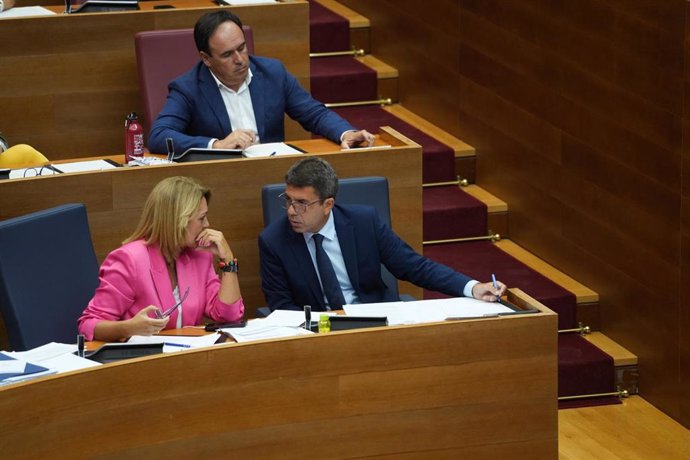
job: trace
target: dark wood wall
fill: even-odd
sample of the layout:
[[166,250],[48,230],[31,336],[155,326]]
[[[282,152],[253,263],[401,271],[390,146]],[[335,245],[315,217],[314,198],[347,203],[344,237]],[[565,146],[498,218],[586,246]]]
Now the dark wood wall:
[[690,132],[686,59],[690,54],[686,0],[441,0],[424,3],[410,0],[340,0],[372,21],[372,52],[400,70],[400,98],[403,104],[477,148],[477,183],[509,202],[511,238],[600,293],[602,331],[638,355],[640,363],[640,391],[646,399],[690,428],[690,297],[686,291],[690,283],[690,154],[684,140]]

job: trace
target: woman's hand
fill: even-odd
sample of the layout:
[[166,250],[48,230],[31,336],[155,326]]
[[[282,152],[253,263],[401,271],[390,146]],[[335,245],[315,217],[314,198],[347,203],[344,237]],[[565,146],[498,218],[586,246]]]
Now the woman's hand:
[[168,318],[158,319],[149,317],[148,314],[159,310],[157,306],[150,305],[142,310],[134,316],[128,320],[125,320],[126,326],[130,336],[135,335],[151,335],[156,334],[165,328],[168,322]]
[[226,262],[233,260],[233,253],[222,232],[208,228],[203,230],[198,236],[196,240],[198,250],[205,250],[209,251],[220,259]]

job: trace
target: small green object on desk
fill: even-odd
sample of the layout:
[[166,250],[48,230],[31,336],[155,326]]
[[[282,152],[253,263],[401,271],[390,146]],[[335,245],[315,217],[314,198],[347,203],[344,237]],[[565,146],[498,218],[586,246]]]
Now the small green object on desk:
[[318,332],[321,333],[326,333],[330,332],[330,320],[329,315],[325,314],[321,314],[320,317],[318,324]]

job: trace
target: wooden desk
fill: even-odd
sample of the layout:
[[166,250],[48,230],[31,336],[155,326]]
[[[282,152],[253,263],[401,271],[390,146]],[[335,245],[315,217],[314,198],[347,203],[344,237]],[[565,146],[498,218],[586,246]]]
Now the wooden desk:
[[5,458],[250,458],[254,459],[355,458],[557,458],[557,316],[516,289],[509,294],[540,309],[540,313],[512,317],[357,330],[240,344],[229,344],[120,362],[0,388],[0,417],[4,421],[0,436]]
[[[139,218],[144,201],[154,186],[165,177],[181,175],[194,177],[212,189],[209,218],[212,227],[222,230],[241,263],[240,281],[248,317],[255,316],[254,309],[265,304],[260,288],[257,236],[263,228],[261,189],[266,184],[283,182],[285,173],[300,156],[278,156],[270,158],[238,159],[157,166],[125,168],[86,173],[77,173],[0,181],[0,220],[71,202],[82,202],[86,205],[91,233],[99,262],[132,232]],[[391,149],[375,150],[364,149],[341,153],[340,147],[326,140],[308,140],[297,142],[304,150],[319,153],[330,162],[341,178],[374,175],[386,176],[389,181],[392,224],[395,231],[417,251],[422,251],[422,226],[421,147],[390,128],[381,128],[380,141],[393,145]],[[421,299],[421,290],[401,282],[401,291]]]
[[[147,30],[191,28],[202,14],[219,7],[210,0],[166,0],[141,3],[142,11],[83,14],[4,19],[0,23],[0,129],[12,144],[28,143],[53,160],[95,155],[109,155],[122,151],[124,118],[131,110],[143,114],[139,88],[133,37],[135,33]],[[239,6],[231,8],[253,31],[256,54],[280,59],[305,88],[309,88],[309,58],[308,3],[300,0],[274,5]],[[290,120],[286,125],[287,139],[306,138],[302,128]],[[176,9],[152,10],[155,4],[172,4]],[[63,6],[54,6],[55,11],[61,11]],[[60,5],[64,2],[44,2]]]

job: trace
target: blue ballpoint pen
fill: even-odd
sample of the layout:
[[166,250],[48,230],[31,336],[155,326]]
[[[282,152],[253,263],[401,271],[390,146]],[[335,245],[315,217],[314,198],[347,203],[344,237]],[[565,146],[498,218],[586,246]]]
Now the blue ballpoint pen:
[[191,348],[191,345],[187,344],[180,344],[176,343],[164,342],[164,345],[167,346],[177,347],[186,348]]
[[[499,289],[495,275],[495,274],[492,273],[491,276],[493,284],[493,286],[497,292]],[[496,299],[497,301],[501,298],[497,295]]]

